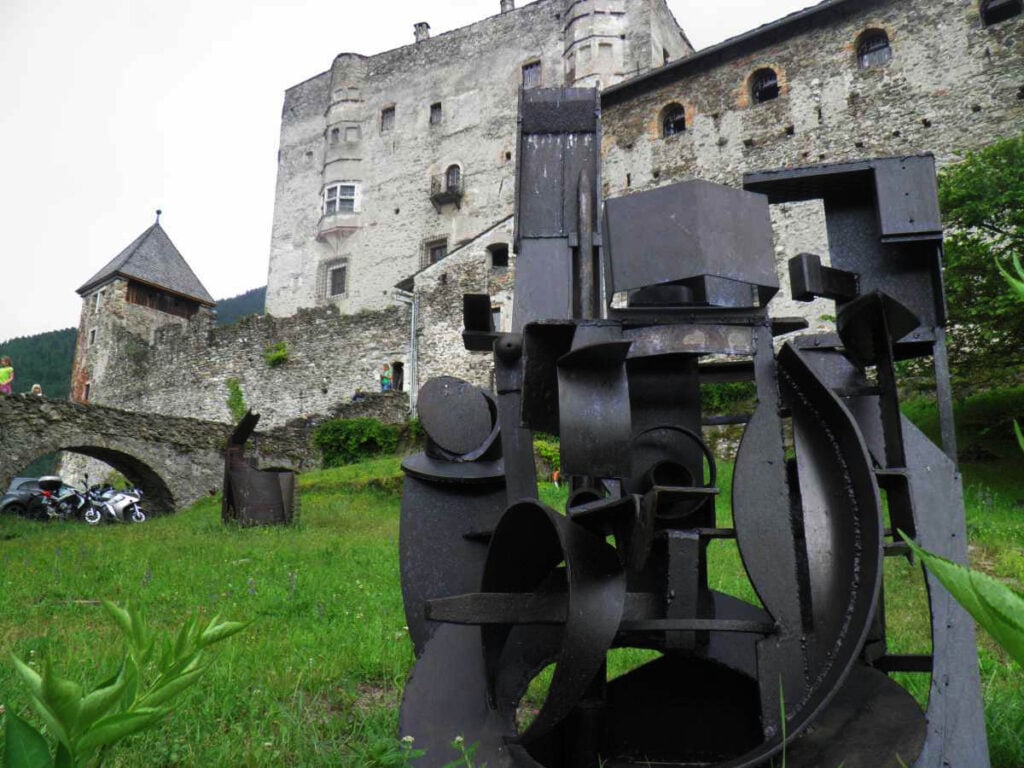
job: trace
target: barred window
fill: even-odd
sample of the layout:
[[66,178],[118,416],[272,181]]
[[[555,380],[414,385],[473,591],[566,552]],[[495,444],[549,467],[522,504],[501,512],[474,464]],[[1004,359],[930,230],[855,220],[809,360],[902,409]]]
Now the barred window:
[[673,103],[668,105],[662,110],[661,127],[663,138],[685,132],[686,126],[685,110],[679,103]]
[[380,120],[380,129],[381,133],[391,132],[394,129],[396,108],[393,106],[382,108]]
[[535,61],[527,64],[522,67],[522,84],[524,88],[540,87],[541,83],[541,61]]
[[442,122],[443,114],[441,102],[431,104],[429,120],[430,125],[437,125]]
[[344,263],[329,269],[328,276],[328,295],[333,297],[345,294],[347,286],[346,284],[347,276],[347,267]]
[[437,239],[439,240],[428,241],[424,246],[424,266],[428,266],[436,263],[444,259],[447,255],[447,239]]
[[445,172],[445,188],[447,192],[459,192],[461,189],[461,170],[458,165],[450,165]]
[[881,30],[869,30],[861,35],[857,48],[858,67],[864,69],[883,65],[889,62],[893,56],[887,34]]
[[775,71],[769,68],[764,68],[756,71],[752,77],[751,95],[754,103],[759,104],[778,98],[780,92],[777,74]]

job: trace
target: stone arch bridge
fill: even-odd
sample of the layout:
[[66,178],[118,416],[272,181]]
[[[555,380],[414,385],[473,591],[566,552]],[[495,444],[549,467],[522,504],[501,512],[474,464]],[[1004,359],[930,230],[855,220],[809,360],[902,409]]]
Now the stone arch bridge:
[[[62,451],[78,453],[101,460],[120,472],[130,481],[145,490],[147,508],[154,512],[172,512],[220,490],[223,482],[224,449],[233,426],[227,424],[146,413],[131,412],[105,406],[87,405],[28,395],[0,396],[0,483],[4,492],[13,476],[38,457]],[[261,468],[303,469],[310,463],[306,430],[285,428],[254,435],[247,447]]]

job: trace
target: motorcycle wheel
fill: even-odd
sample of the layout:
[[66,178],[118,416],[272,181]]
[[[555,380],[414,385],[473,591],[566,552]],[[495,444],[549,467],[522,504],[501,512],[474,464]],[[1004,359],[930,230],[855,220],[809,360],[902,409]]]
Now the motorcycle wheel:
[[22,517],[27,517],[27,510],[25,506],[19,503],[11,503],[5,508],[5,512]]
[[83,518],[89,525],[96,525],[101,522],[102,518],[100,511],[94,508],[88,508],[83,514]]
[[134,505],[130,515],[130,520],[134,523],[140,523],[146,521],[146,515],[142,508]]

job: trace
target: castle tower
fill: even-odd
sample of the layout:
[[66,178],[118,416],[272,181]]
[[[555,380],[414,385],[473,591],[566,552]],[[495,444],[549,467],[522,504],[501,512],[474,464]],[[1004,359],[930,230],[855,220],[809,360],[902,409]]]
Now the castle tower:
[[83,301],[72,373],[71,400],[78,402],[103,402],[102,383],[108,364],[118,356],[125,354],[132,343],[148,344],[157,328],[170,324],[186,324],[198,316],[213,319],[215,302],[159,224],[159,210],[155,222],[77,290]]
[[565,84],[569,86],[603,88],[663,65],[668,62],[691,54],[694,50],[664,3],[657,0],[565,0],[564,21],[564,40]]

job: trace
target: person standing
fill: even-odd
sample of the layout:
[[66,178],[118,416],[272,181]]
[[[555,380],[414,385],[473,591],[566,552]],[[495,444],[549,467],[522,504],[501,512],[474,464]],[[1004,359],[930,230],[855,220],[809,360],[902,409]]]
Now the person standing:
[[381,389],[382,392],[387,392],[391,391],[392,385],[392,378],[389,364],[385,363],[382,367],[380,375]]
[[5,394],[12,394],[12,386],[14,379],[14,371],[10,357],[4,356],[0,358],[0,393]]

